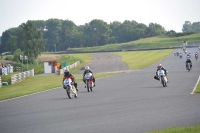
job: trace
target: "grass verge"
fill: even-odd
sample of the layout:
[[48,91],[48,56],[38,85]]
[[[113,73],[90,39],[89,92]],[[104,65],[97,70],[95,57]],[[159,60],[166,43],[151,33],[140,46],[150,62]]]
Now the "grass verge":
[[197,86],[197,87],[195,91],[195,93],[200,93],[200,82]]
[[200,131],[200,125],[196,125],[196,126],[182,127],[174,127],[161,130],[154,131],[152,132],[147,132],[150,133],[199,133]]
[[144,68],[153,64],[156,62],[157,62],[164,58],[173,52],[175,50],[154,50],[150,51],[143,51],[127,52],[117,52],[113,54],[116,54],[122,57],[122,61],[126,63],[127,63],[129,71],[130,70],[139,69]]

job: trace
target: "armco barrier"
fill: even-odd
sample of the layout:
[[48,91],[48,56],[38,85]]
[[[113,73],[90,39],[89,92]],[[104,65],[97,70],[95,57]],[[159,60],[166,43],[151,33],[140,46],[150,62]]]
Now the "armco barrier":
[[28,77],[33,76],[34,76],[34,69],[27,71],[17,74],[12,75],[11,78],[11,84],[14,84],[23,80]]

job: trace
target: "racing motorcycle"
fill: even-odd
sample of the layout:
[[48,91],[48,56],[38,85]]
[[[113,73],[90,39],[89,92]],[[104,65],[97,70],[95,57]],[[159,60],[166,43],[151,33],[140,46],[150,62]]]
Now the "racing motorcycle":
[[195,55],[195,59],[197,60],[198,59],[198,55],[196,53]]
[[68,96],[70,100],[72,97],[78,98],[77,97],[77,91],[75,87],[72,83],[72,82],[71,78],[66,78],[63,82]]
[[86,87],[88,92],[93,91],[94,84],[93,81],[93,77],[92,73],[89,72],[85,74],[84,79],[85,77],[85,81]]
[[189,72],[191,69],[191,63],[187,63],[186,67],[188,68],[186,68]]
[[180,56],[180,60],[182,58],[182,54],[180,54],[179,58]]
[[167,78],[165,74],[164,70],[160,69],[162,70],[158,70],[157,73],[159,79],[161,84],[164,86],[162,87],[167,87]]

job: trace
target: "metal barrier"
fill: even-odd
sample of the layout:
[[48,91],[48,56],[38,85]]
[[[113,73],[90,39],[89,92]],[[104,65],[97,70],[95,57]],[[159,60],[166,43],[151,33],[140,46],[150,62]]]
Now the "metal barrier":
[[28,77],[33,76],[34,76],[34,69],[27,71],[17,74],[12,75],[11,78],[11,84],[14,84],[23,80]]

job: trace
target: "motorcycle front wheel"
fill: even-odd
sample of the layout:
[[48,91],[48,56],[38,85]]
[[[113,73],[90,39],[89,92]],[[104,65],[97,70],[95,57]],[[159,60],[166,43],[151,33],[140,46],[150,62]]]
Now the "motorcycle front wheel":
[[161,80],[163,87],[166,87],[166,83],[164,77],[162,77]]
[[90,83],[87,79],[86,83],[87,91],[90,92]]
[[69,98],[70,100],[72,97],[72,93],[70,88],[67,88],[66,91]]

